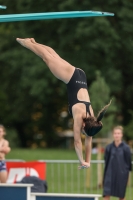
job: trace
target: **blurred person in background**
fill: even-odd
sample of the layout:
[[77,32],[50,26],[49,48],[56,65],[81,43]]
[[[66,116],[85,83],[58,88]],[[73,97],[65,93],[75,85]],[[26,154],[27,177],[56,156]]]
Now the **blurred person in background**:
[[7,179],[7,172],[5,159],[5,155],[9,153],[11,149],[10,150],[9,143],[8,141],[4,139],[4,137],[6,133],[5,127],[2,125],[0,125],[0,183],[6,183]]
[[113,133],[112,131],[114,141],[106,147],[104,158],[105,160],[105,165],[103,183],[103,194],[104,200],[109,200],[110,198],[110,196],[118,197],[119,199],[120,200],[125,200],[125,196],[126,188],[128,180],[129,175],[129,171],[131,171],[131,152],[129,147],[126,143],[122,141],[123,135],[123,127],[121,126],[116,126],[115,128],[114,126]]

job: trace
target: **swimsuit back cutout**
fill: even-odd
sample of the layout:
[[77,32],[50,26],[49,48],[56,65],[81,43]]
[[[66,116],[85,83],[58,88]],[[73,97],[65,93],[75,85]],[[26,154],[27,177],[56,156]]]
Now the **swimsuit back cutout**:
[[77,99],[77,94],[80,89],[83,88],[87,89],[87,84],[86,75],[84,71],[77,68],[75,68],[75,70],[70,80],[67,85],[68,97],[68,104],[69,108],[69,112],[72,116],[72,106],[78,103],[82,103],[85,104],[86,108],[86,119],[87,117],[87,111],[91,117],[90,107],[91,103],[90,102],[82,101],[81,101]]

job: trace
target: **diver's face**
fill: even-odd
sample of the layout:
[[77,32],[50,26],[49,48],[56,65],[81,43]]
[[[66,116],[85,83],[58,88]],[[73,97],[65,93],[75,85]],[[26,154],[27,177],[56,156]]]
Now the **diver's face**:
[[81,128],[81,132],[84,133],[85,122],[84,124],[84,121]]
[[85,122],[83,122],[82,127],[83,129],[85,126]]
[[81,133],[86,135],[86,133],[84,129],[85,125],[84,121],[81,128]]
[[83,127],[81,130],[81,133],[86,135],[86,133]]

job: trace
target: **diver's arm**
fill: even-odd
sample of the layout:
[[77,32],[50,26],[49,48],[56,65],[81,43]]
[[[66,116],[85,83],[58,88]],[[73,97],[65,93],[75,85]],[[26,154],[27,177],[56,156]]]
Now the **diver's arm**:
[[83,121],[80,119],[83,119],[79,116],[78,115],[75,119],[74,117],[74,128],[73,126],[74,132],[74,144],[76,153],[80,162],[79,170],[80,169],[85,168],[88,168],[90,165],[90,163],[84,161],[83,156],[82,149],[82,145],[81,136],[80,134]]
[[90,163],[91,159],[91,155],[92,143],[92,137],[86,136],[85,141],[85,161],[88,163]]
[[76,153],[80,162],[80,164],[82,164],[84,160],[83,158],[82,147],[82,143],[80,134],[81,124],[80,126],[81,123],[79,119],[78,118],[77,116],[75,120],[74,118],[74,124],[73,128],[74,132],[74,145]]

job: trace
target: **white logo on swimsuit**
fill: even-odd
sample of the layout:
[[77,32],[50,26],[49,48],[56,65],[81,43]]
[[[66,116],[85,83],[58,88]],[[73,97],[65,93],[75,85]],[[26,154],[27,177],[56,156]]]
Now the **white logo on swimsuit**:
[[87,85],[87,83],[85,82],[80,81],[76,81],[76,83],[84,84]]

